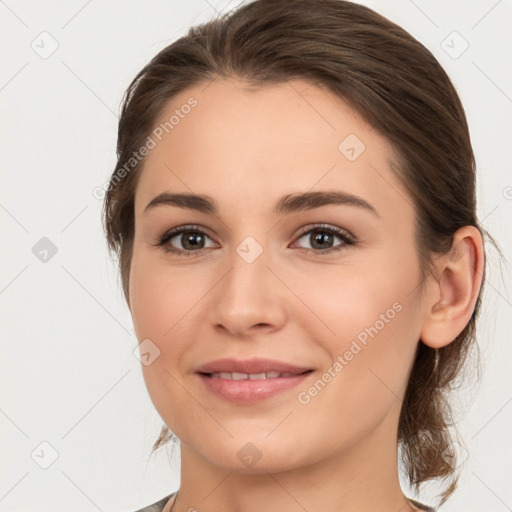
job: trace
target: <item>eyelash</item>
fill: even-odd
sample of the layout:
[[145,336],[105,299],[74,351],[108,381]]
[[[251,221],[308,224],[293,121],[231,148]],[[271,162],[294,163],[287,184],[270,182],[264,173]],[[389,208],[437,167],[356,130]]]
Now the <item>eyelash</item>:
[[[316,255],[336,252],[345,248],[356,245],[356,241],[354,237],[345,231],[326,224],[318,224],[303,231],[297,236],[296,241],[306,235],[315,232],[327,233],[340,237],[344,244],[326,249],[312,249],[302,248],[306,254],[313,253]],[[209,236],[196,225],[185,225],[173,229],[161,235],[153,245],[159,247],[163,247],[166,252],[181,256],[196,256],[202,254],[205,249],[201,249],[193,251],[189,250],[183,250],[170,247],[167,243],[170,239],[180,234],[187,233],[192,233]]]

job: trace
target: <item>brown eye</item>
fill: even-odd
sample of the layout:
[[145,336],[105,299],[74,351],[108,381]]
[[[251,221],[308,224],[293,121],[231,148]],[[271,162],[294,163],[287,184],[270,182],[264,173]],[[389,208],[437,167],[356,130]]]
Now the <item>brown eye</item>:
[[[311,245],[311,248],[303,247],[308,253],[312,252],[318,254],[337,251],[347,246],[351,246],[355,244],[354,238],[345,231],[330,225],[320,225],[309,229],[301,234],[298,239],[299,240],[303,238]],[[341,244],[335,244],[336,239],[341,240]]]
[[[163,247],[166,252],[188,256],[202,254],[204,248],[209,248],[205,246],[206,240],[210,240],[210,237],[197,226],[181,226],[165,233],[158,241],[155,245]],[[210,247],[215,246],[213,243]]]

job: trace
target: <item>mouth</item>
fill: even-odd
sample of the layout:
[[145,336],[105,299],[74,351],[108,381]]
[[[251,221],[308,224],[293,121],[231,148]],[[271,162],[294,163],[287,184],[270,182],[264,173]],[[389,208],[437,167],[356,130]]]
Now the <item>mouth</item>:
[[[197,368],[195,372],[208,375],[214,375],[217,379],[219,375],[224,374],[228,379],[227,374],[233,375],[232,380],[241,380],[248,379],[252,376],[259,376],[253,378],[277,378],[280,376],[297,375],[313,369],[311,367],[299,366],[282,361],[264,358],[254,358],[245,360],[230,358],[225,358],[209,362]],[[261,376],[263,373],[265,377]]]
[[244,361],[229,359],[225,359],[212,362],[199,368],[196,374],[209,394],[233,404],[246,405],[255,404],[291,390],[306,380],[315,371],[310,368],[299,367],[277,361],[265,359],[255,359]]
[[261,380],[294,377],[312,372],[314,370],[307,370],[301,373],[283,372],[274,371],[255,373],[229,372],[217,372],[209,373],[197,372],[202,375],[214,379],[222,379],[239,381],[246,380]]

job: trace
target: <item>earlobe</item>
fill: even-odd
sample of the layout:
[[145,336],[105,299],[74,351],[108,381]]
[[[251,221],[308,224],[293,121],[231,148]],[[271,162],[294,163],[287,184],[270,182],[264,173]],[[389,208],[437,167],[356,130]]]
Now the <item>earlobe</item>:
[[436,266],[438,279],[432,278],[429,284],[429,291],[426,296],[425,315],[421,335],[422,342],[435,349],[448,345],[460,334],[471,318],[482,283],[484,264],[484,253],[483,240],[480,232],[475,226],[464,226],[455,233],[450,251],[439,259]]

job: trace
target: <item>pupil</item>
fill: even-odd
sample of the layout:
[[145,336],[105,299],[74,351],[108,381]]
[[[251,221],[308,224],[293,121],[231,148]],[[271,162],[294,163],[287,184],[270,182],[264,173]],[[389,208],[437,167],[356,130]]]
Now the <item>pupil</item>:
[[318,233],[315,235],[313,235],[313,241],[312,246],[315,247],[316,242],[320,242],[320,247],[316,247],[323,250],[326,246],[325,245],[325,240],[329,241],[330,238],[332,238],[332,235],[328,233],[324,233],[322,234]]
[[185,249],[193,249],[198,247],[201,241],[202,235],[197,233],[195,234],[187,234],[182,237],[182,244]]

